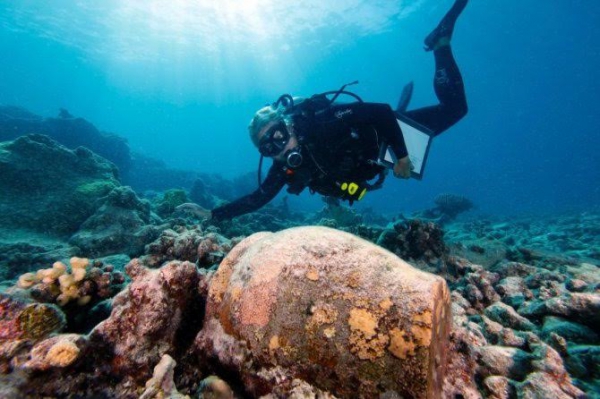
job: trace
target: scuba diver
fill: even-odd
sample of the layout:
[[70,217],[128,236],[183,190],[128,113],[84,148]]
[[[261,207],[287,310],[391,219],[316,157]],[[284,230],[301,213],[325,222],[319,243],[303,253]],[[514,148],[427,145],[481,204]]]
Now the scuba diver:
[[[347,84],[339,90],[315,95],[305,99],[283,95],[274,103],[259,110],[252,119],[249,128],[251,140],[261,154],[258,176],[259,186],[255,191],[232,202],[209,211],[191,203],[181,205],[177,209],[193,213],[200,217],[217,221],[226,220],[257,210],[272,200],[286,184],[288,193],[298,194],[307,188],[313,193],[347,200],[350,204],[361,199],[368,191],[380,188],[388,170],[377,162],[382,144],[389,146],[395,155],[391,169],[396,177],[407,179],[411,176],[411,164],[397,116],[402,115],[429,129],[435,137],[453,125],[467,114],[467,105],[462,77],[453,56],[450,44],[456,20],[467,4],[468,0],[456,0],[452,7],[437,26],[425,39],[425,51],[432,51],[435,59],[434,89],[440,104],[409,111],[406,110],[412,93],[412,83],[406,86],[396,111],[387,104],[363,102],[356,94],[344,90]],[[260,180],[263,157],[271,158],[273,162],[264,181]],[[356,101],[349,103],[334,103],[341,94],[353,97]]]

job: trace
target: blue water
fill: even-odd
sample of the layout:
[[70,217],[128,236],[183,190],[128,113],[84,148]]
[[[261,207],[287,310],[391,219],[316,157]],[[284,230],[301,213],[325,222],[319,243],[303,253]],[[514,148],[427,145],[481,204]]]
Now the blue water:
[[[415,86],[412,108],[436,103],[432,88],[433,56],[422,51],[422,40],[453,2],[448,0],[275,2],[271,0],[131,0],[79,1],[2,0],[0,6],[0,104],[21,106],[43,116],[55,116],[61,106],[95,124],[100,129],[127,137],[132,150],[162,159],[172,167],[220,173],[229,177],[256,170],[258,158],[245,129],[255,110],[286,92],[302,96],[336,88],[355,79],[361,83],[353,89],[366,100],[395,104],[403,85],[413,79]],[[435,141],[424,181],[387,180],[385,189],[372,195],[361,204],[390,212],[402,212],[429,207],[436,194],[447,192],[468,196],[486,214],[596,209],[600,201],[600,143],[598,106],[600,51],[600,3],[591,1],[472,0],[458,23],[452,46],[464,77],[470,109],[468,116]],[[320,202],[305,195],[291,202],[292,206]]]

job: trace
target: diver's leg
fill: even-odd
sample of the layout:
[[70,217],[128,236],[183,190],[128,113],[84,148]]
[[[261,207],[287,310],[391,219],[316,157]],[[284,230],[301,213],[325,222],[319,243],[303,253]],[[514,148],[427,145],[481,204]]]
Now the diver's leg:
[[462,77],[452,54],[450,46],[444,46],[434,51],[436,62],[436,70],[434,78],[434,90],[441,104],[408,111],[403,114],[433,131],[437,135],[443,132],[456,123],[466,115],[468,109]]
[[438,25],[425,39],[425,47],[426,51],[430,51],[435,50],[441,46],[448,45],[451,39],[456,21],[468,3],[468,0],[456,0],[452,7],[442,19]]
[[433,49],[435,61],[434,89],[440,105],[426,107],[402,113],[408,117],[429,128],[437,135],[444,131],[464,117],[468,110],[462,77],[451,50],[450,41],[456,19],[464,8],[468,0],[456,0],[455,4],[425,41],[428,48]]

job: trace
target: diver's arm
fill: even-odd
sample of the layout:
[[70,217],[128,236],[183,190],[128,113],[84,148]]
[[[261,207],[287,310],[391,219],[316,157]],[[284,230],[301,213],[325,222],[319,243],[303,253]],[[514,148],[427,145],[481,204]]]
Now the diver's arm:
[[411,177],[412,167],[409,157],[407,156],[398,159],[393,168],[394,177],[407,179]]
[[285,184],[286,175],[280,164],[274,163],[271,167],[267,176],[260,187],[250,194],[242,197],[230,203],[216,208],[211,211],[209,219],[217,220],[217,221],[230,219],[257,210],[272,200],[278,193]]
[[353,104],[353,115],[350,116],[352,122],[359,123],[365,123],[370,125],[376,129],[380,141],[384,141],[391,146],[398,159],[403,159],[408,156],[408,152],[404,140],[402,133],[397,121],[396,116],[390,105],[383,103],[357,103]]
[[379,142],[385,142],[390,145],[398,160],[394,166],[393,171],[395,177],[407,179],[411,177],[411,165],[407,150],[402,133],[397,121],[395,113],[388,104],[380,103],[357,103],[352,105],[352,111],[347,118],[350,123],[363,124],[367,124],[373,127],[377,133]]

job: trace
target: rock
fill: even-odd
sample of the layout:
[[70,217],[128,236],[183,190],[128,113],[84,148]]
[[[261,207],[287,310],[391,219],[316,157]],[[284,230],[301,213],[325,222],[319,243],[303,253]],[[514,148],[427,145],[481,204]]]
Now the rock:
[[447,271],[451,276],[455,277],[459,277],[464,276],[468,273],[474,272],[474,266],[478,265],[474,265],[466,259],[456,256],[447,256],[446,263]]
[[600,379],[600,345],[577,345],[568,348],[568,352],[569,356],[566,359],[567,367],[574,377],[580,378],[586,380],[596,380]]
[[548,314],[547,306],[545,301],[535,299],[530,301],[525,302],[519,307],[518,312],[521,315],[529,319],[541,320],[545,316]]
[[469,240],[461,241],[461,245],[457,245],[452,248],[452,254],[469,259],[472,262],[482,266],[486,269],[489,269],[506,258],[508,251],[508,247],[497,240],[490,240],[478,239],[476,240]]
[[572,292],[582,292],[586,290],[588,286],[588,285],[585,281],[577,279],[568,279],[565,285],[568,290]]
[[128,287],[114,298],[111,316],[94,328],[90,334],[90,340],[97,349],[97,355],[103,363],[111,363],[110,373],[120,378],[124,376],[138,382],[145,382],[151,377],[152,369],[164,354],[177,352],[177,333],[182,326],[190,322],[186,313],[197,298],[196,288],[199,278],[195,265],[188,262],[171,262],[156,270],[145,269],[135,258],[125,268],[133,281]]
[[177,206],[190,202],[185,191],[181,189],[170,189],[164,193],[162,198],[157,199],[156,210],[157,214],[161,217],[164,218],[170,217],[176,210]]
[[530,331],[535,329],[535,325],[530,321],[516,312],[512,307],[501,302],[497,302],[486,308],[484,312],[489,318],[501,324],[506,327],[523,331]]
[[176,363],[168,354],[165,354],[154,368],[154,372],[152,377],[146,384],[146,388],[139,398],[140,399],[190,399],[189,396],[180,394],[177,390],[173,381],[174,371]]
[[530,299],[534,296],[527,288],[523,279],[523,278],[515,276],[509,276],[501,280],[495,288],[497,292],[501,295],[503,302],[510,306],[518,308],[526,299]]
[[439,217],[442,223],[446,223],[452,221],[460,214],[473,208],[473,203],[467,198],[461,195],[447,193],[437,195],[434,201],[436,206],[436,207],[425,212],[431,215],[431,217]]
[[553,298],[546,301],[546,307],[547,311],[550,315],[561,316],[584,324],[592,329],[595,333],[600,334],[600,294],[594,293],[572,293]]
[[547,344],[541,341],[538,343],[534,343],[530,342],[530,347],[533,357],[532,364],[535,370],[549,373],[556,376],[560,376],[562,378],[568,378],[568,375],[566,371],[561,357],[557,351]]
[[113,134],[99,131],[94,125],[82,118],[66,117],[63,112],[62,117],[52,118],[44,118],[34,114],[22,108],[11,106],[0,106],[0,141],[14,140],[19,137],[32,133],[42,134],[50,137],[57,142],[66,147],[73,150],[79,147],[85,147],[116,164],[122,172],[127,172],[131,162],[130,151],[126,140]]
[[223,258],[240,239],[235,239],[230,240],[217,233],[204,231],[199,227],[193,228],[181,228],[176,231],[171,229],[164,230],[156,240],[146,246],[146,255],[142,257],[143,261],[150,265],[159,265],[167,261],[174,260],[187,261],[195,263],[202,267],[209,267],[220,262]]
[[483,336],[471,333],[467,328],[454,324],[450,339],[450,354],[447,374],[444,381],[443,398],[476,398],[481,396],[478,386],[475,379],[477,377],[474,371],[477,369],[477,354],[474,348],[487,345],[487,342]]
[[74,233],[85,220],[94,213],[98,207],[97,200],[106,195],[119,184],[117,179],[118,173],[114,165],[83,147],[71,151],[46,136],[38,135],[28,135],[12,141],[0,143],[0,209],[8,210],[0,213],[0,223],[4,228],[25,229],[45,234],[62,236]]
[[79,249],[67,245],[59,239],[29,232],[18,233],[13,230],[5,230],[0,227],[0,261],[0,281],[13,279],[24,273],[45,267],[53,262],[57,259],[67,259],[78,254]]
[[194,181],[190,190],[190,199],[194,202],[206,209],[210,209],[214,208],[217,204],[217,200],[211,193],[204,180],[199,178]]
[[86,338],[77,334],[62,334],[47,339],[35,345],[31,351],[31,359],[21,367],[25,369],[43,371],[53,368],[65,368],[72,365],[82,357],[82,350],[86,345]]
[[547,343],[554,349],[563,357],[568,355],[568,344],[565,338],[553,332],[549,334],[547,339]]
[[544,322],[541,333],[543,337],[547,337],[554,333],[564,338],[570,342],[578,344],[592,344],[600,342],[600,336],[588,327],[559,317],[549,316],[544,318]]
[[489,305],[500,301],[501,299],[500,295],[495,291],[494,286],[499,279],[499,275],[484,270],[480,270],[466,275],[464,281],[465,279],[464,297],[469,300],[473,307],[478,310],[481,310]]
[[198,399],[234,399],[234,393],[226,382],[218,377],[214,376],[209,376],[202,381],[198,390]]
[[585,398],[586,397],[584,393],[576,387],[571,384],[567,386],[561,386],[560,382],[553,376],[547,373],[537,372],[529,374],[526,380],[518,386],[519,397],[525,399],[544,399],[548,398],[559,399]]
[[224,260],[211,280],[204,327],[196,339],[197,348],[202,355],[215,358],[228,369],[235,370],[253,396],[267,395],[288,381],[301,377],[317,388],[343,398],[375,397],[381,394],[415,397],[439,397],[443,381],[450,320],[450,297],[444,279],[417,270],[387,251],[352,235],[324,227],[299,227],[275,233],[256,233],[237,245]]
[[598,265],[584,262],[579,264],[576,266],[569,266],[567,269],[568,273],[573,276],[575,280],[580,280],[586,282],[590,286],[600,284],[600,268]]
[[478,368],[477,373],[485,378],[491,376],[503,376],[513,380],[522,380],[533,370],[532,361],[534,356],[522,350],[516,348],[496,346],[485,346],[475,349],[479,356],[478,361]]
[[156,238],[159,234],[158,227],[151,226],[150,203],[140,200],[130,187],[116,187],[106,197],[102,206],[81,225],[80,230],[71,237],[69,243],[78,247],[89,256],[99,257],[112,254],[124,253],[132,257],[142,255],[145,246]]
[[395,223],[393,229],[387,229],[382,232],[377,240],[377,244],[389,250],[403,259],[416,260],[422,260],[428,263],[434,262],[438,259],[444,257],[448,251],[443,239],[443,231],[439,226],[432,222],[424,222],[417,219],[400,221]]
[[516,397],[516,392],[515,388],[513,384],[508,378],[500,376],[491,376],[484,379],[483,385],[488,394],[485,398],[494,399],[507,399]]
[[519,313],[528,318],[542,319],[545,316],[556,316],[583,324],[591,328],[596,334],[600,334],[600,294],[596,293],[569,293],[543,301],[536,300],[524,303],[519,309]]
[[501,278],[512,277],[510,276],[519,277],[526,277],[533,274],[537,272],[538,269],[536,267],[522,263],[516,262],[508,262],[497,264],[489,270],[500,275]]
[[24,298],[20,298],[14,295],[4,293],[0,293],[0,342],[4,341],[22,339],[41,339],[46,337],[53,333],[58,332],[66,326],[66,317],[59,308],[50,304],[40,304]]
[[560,283],[564,282],[566,279],[565,275],[560,273],[547,270],[537,270],[539,271],[525,278],[525,282],[528,288],[533,289],[539,288],[545,285],[552,281]]
[[524,349],[528,341],[523,337],[515,334],[515,333],[512,329],[503,327],[502,324],[493,321],[486,316],[482,316],[483,330],[487,340],[494,345],[515,347]]

